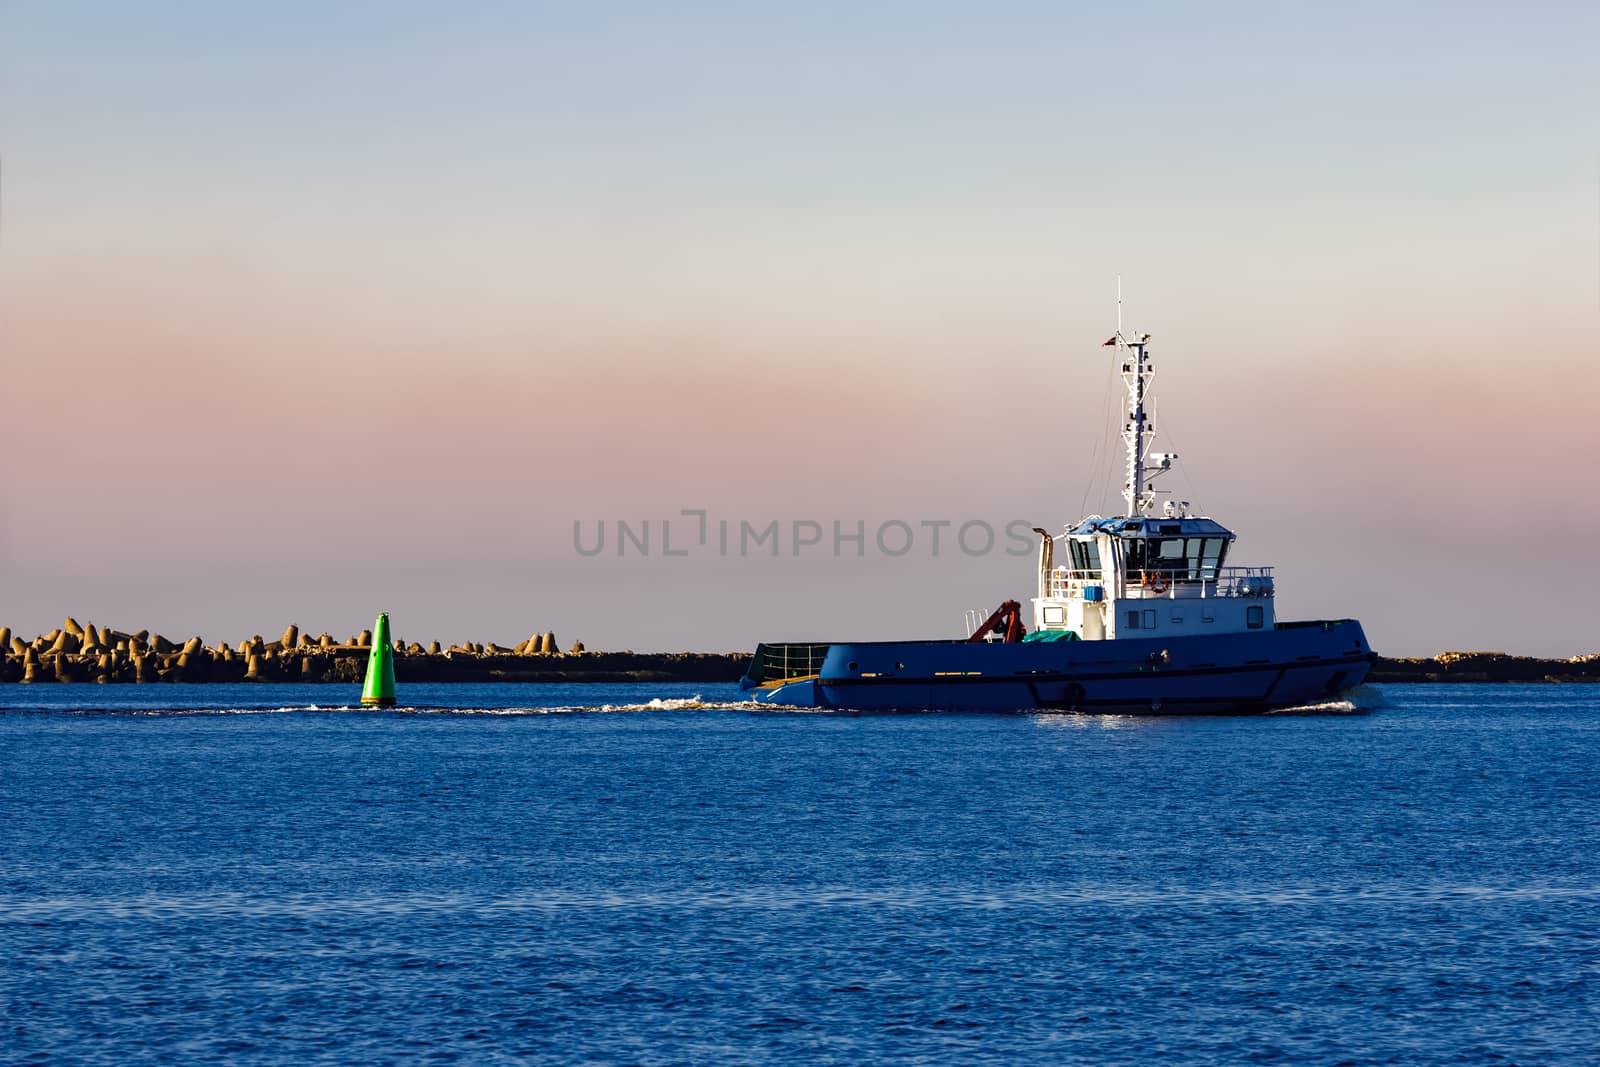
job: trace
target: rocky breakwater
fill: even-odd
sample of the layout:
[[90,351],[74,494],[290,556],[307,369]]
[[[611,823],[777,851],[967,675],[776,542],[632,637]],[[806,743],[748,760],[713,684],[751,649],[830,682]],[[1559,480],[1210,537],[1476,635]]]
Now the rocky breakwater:
[[[324,632],[314,636],[293,624],[271,642],[257,634],[231,645],[226,641],[210,644],[198,635],[175,641],[147,630],[132,632],[81,624],[69,617],[60,628],[29,638],[14,635],[9,627],[0,627],[0,682],[159,683],[315,682],[361,684],[372,642],[370,630],[343,639]],[[729,682],[739,679],[749,654],[597,652],[586,650],[581,642],[562,650],[553,632],[543,632],[512,646],[471,642],[449,645],[394,640],[396,672],[402,682],[582,682],[651,681]]]
[[1600,683],[1600,653],[1557,659],[1513,656],[1497,652],[1446,652],[1434,657],[1392,659],[1378,656],[1367,681],[1377,683],[1429,682],[1446,683],[1532,682],[1543,683]]

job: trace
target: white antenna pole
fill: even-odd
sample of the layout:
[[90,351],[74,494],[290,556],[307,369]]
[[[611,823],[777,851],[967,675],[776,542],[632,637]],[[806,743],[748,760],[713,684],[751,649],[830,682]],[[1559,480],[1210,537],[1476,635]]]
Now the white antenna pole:
[[1127,517],[1142,516],[1151,499],[1146,486],[1146,451],[1151,435],[1145,406],[1147,386],[1151,373],[1147,363],[1146,345],[1149,336],[1137,333],[1131,342],[1123,335],[1121,278],[1117,275],[1118,332],[1114,339],[1120,352],[1127,353],[1133,358],[1123,357],[1122,374],[1128,393],[1123,435],[1127,450],[1127,480],[1124,490]]
[[1119,341],[1125,351],[1130,351],[1133,359],[1123,362],[1123,376],[1128,388],[1128,400],[1124,433],[1127,450],[1127,481],[1124,491],[1127,517],[1138,517],[1144,514],[1147,500],[1145,481],[1145,454],[1150,435],[1145,407],[1146,390],[1149,376],[1146,360],[1146,338],[1140,334],[1132,342],[1122,341],[1119,334]]
[[[1146,408],[1154,406],[1148,387],[1154,372],[1148,361],[1149,334],[1136,332],[1131,339],[1123,334],[1121,278],[1117,275],[1118,333],[1104,345],[1116,344],[1121,360],[1122,377],[1127,388],[1127,403],[1122,434],[1127,450],[1126,483],[1123,491],[1127,517],[1142,517],[1155,502],[1155,493],[1148,481],[1168,471],[1177,453],[1159,453],[1159,460],[1146,456],[1154,433],[1153,420]],[[1154,468],[1147,468],[1147,460]]]

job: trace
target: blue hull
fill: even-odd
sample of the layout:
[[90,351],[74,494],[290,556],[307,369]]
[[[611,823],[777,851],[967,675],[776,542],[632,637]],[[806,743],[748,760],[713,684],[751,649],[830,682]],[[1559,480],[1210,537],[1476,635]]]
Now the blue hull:
[[1280,624],[1266,631],[1158,639],[1125,639],[1055,643],[977,643],[942,641],[847,643],[828,644],[813,678],[762,679],[759,653],[743,684],[751,700],[778,706],[863,710],[1013,711],[1046,709],[1096,712],[1185,714],[1248,713],[1325,701],[1364,682],[1373,656],[1359,623],[1353,620]]

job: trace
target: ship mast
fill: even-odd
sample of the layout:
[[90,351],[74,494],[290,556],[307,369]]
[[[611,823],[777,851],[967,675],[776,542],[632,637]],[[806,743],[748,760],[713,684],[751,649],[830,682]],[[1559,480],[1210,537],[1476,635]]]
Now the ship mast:
[[1155,493],[1150,480],[1169,469],[1176,453],[1147,453],[1154,431],[1153,420],[1146,414],[1145,403],[1154,369],[1148,361],[1147,350],[1150,334],[1124,333],[1122,318],[1121,278],[1117,282],[1117,333],[1104,344],[1116,346],[1123,355],[1121,371],[1128,393],[1127,406],[1122,436],[1127,450],[1126,472],[1127,478],[1123,492],[1127,516],[1134,517],[1145,515],[1155,502]]

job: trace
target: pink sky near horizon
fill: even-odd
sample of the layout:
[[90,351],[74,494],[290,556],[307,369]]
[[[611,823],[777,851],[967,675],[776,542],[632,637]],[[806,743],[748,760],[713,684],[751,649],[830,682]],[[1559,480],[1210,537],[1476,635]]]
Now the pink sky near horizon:
[[[1268,68],[1286,98],[1251,95],[1198,60],[1123,104],[1127,160],[1108,164],[1095,141],[1040,140],[1050,109],[1020,112],[1010,89],[1052,94],[1064,126],[1097,133],[1105,118],[1071,108],[1074,85],[1103,99],[1105,87],[1010,72],[1000,48],[952,95],[942,63],[896,53],[891,65],[912,87],[877,82],[850,66],[861,115],[833,112],[845,87],[829,82],[810,105],[805,71],[740,65],[738,86],[713,69],[679,101],[682,137],[665,137],[644,73],[582,94],[591,124],[552,108],[558,73],[505,67],[492,90],[470,81],[322,99],[201,65],[181,87],[156,59],[176,37],[131,42],[99,67],[46,48],[69,31],[42,7],[22,17],[35,45],[7,68],[0,318],[5,408],[0,625],[44,632],[66,616],[226,639],[287,624],[352,633],[383,606],[402,632],[507,643],[552,627],[601,647],[743,647],[776,636],[935,637],[958,628],[961,613],[1031,589],[1028,559],[588,560],[572,551],[572,522],[669,517],[696,506],[735,520],[1023,519],[1051,527],[1115,505],[1120,473],[1093,492],[1103,455],[1114,276],[1124,276],[1129,325],[1153,333],[1161,444],[1185,456],[1168,487],[1239,532],[1238,561],[1278,564],[1281,614],[1360,616],[1379,650],[1406,655],[1467,646],[1563,655],[1600,650],[1585,604],[1600,590],[1581,548],[1600,541],[1600,502],[1584,463],[1600,440],[1600,157],[1578,93],[1595,74],[1558,50],[1529,86],[1480,82],[1502,59],[1464,30],[1437,50]],[[293,36],[230,43],[244,69],[293,52]],[[393,165],[433,135],[449,148],[413,170]],[[382,73],[420,43],[345,60]],[[330,131],[375,131],[371,156]]]
[[[633,594],[671,613],[672,561],[580,561],[571,547],[571,523],[664,518],[692,506],[735,519],[1002,518],[1054,524],[1077,517],[1092,442],[1103,426],[1104,357],[1093,341],[1030,346],[1014,361],[921,360],[916,341],[860,331],[856,366],[807,374],[805,355],[762,336],[588,334],[568,323],[546,348],[538,328],[438,354],[383,323],[352,324],[322,296],[268,317],[227,289],[208,298],[205,278],[95,283],[90,266],[70,286],[8,287],[0,318],[13,351],[11,453],[33,461],[8,465],[8,565],[25,576],[8,624],[45,631],[70,612],[103,620],[141,612],[119,594],[97,599],[96,583],[125,572],[197,576],[173,629],[273,629],[279,615],[215,599],[205,574],[253,575],[271,589],[310,562],[364,576],[349,593],[310,592],[292,613],[309,627],[407,583],[406,563],[483,572],[523,568],[528,588],[546,588],[545,569],[588,576],[519,628],[525,609],[454,605],[428,632],[501,639],[575,618],[592,646],[734,647],[747,626],[812,631],[839,615],[838,593],[805,603],[816,582],[787,558],[762,562],[770,620],[740,600],[731,562],[704,575],[749,623],[687,615],[676,631],[611,622],[597,603],[623,604]],[[1576,456],[1593,444],[1594,369],[1557,361],[1532,374],[1546,352],[1517,352],[1521,325],[1507,320],[1489,337],[1473,316],[1475,338],[1444,333],[1412,339],[1411,351],[1380,357],[1367,341],[1338,340],[1289,360],[1255,355],[1234,374],[1206,375],[1177,327],[1157,335],[1161,421],[1183,450],[1185,476],[1170,486],[1237,529],[1240,561],[1278,562],[1285,606],[1364,616],[1379,646],[1413,653],[1460,645],[1461,610],[1411,626],[1386,620],[1422,598],[1471,610],[1515,558],[1534,597],[1465,627],[1512,651],[1583,652],[1583,642],[1513,631],[1547,626],[1546,606],[1575,591],[1558,556],[1531,559],[1509,531],[1558,516],[1577,542],[1600,535],[1600,507],[1548,453]],[[903,578],[884,592],[959,617],[937,590],[982,575],[995,599],[1027,591],[1027,560],[958,561],[948,557],[916,567],[840,561],[844,589],[875,568]],[[893,623],[872,621],[869,636],[888,636]]]

